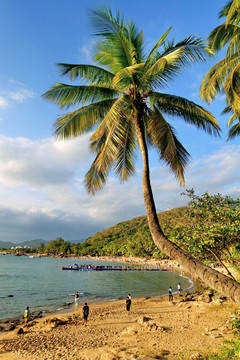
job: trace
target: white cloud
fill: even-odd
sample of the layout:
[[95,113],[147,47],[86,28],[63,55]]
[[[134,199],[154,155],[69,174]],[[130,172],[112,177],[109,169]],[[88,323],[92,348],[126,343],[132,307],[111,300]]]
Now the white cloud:
[[0,97],[0,108],[5,109],[9,106],[9,102],[8,102],[7,98],[5,98],[1,96]]
[[[122,185],[117,179],[110,177],[105,187],[94,196],[88,195],[83,184],[84,175],[89,168],[91,157],[88,150],[88,135],[70,141],[58,142],[51,138],[34,141],[23,138],[14,138],[0,137],[0,240],[29,240],[34,238],[53,239],[60,235],[65,239],[81,239],[89,236],[100,230],[137,216],[145,215],[145,209],[143,200],[141,178],[141,170],[138,168],[137,175]],[[213,194],[218,192],[240,197],[240,171],[239,167],[240,147],[228,145],[210,155],[194,161],[186,173],[186,188],[194,188],[196,193],[201,194],[207,191]],[[188,199],[180,195],[185,189],[180,187],[173,176],[167,168],[160,166],[156,166],[151,168],[151,177],[153,190],[157,211],[166,210],[186,204]]]
[[79,59],[81,62],[82,63],[84,58],[84,62],[90,64],[94,61],[93,60],[94,48],[96,44],[96,40],[93,40],[93,38],[90,42],[89,39],[85,39],[84,44],[79,47],[78,51],[79,55]]
[[7,82],[3,82],[2,87],[0,90],[1,95],[0,96],[0,109],[6,109],[12,106],[16,103],[22,103],[29,99],[32,99],[36,97],[36,96],[39,97],[39,95],[27,86],[27,85],[13,79],[8,79],[8,81]]
[[8,97],[9,95],[9,98],[19,103],[23,103],[25,100],[34,98],[37,94],[34,93],[33,90],[30,90],[25,88],[21,88],[16,91],[13,92],[9,92]]
[[71,141],[57,142],[52,138],[37,141],[33,141],[23,138],[9,138],[2,136],[0,138],[0,183],[10,187],[18,186],[22,184],[26,184],[35,188],[52,185],[70,183],[80,163],[87,161],[90,157],[88,150],[88,140],[89,136],[84,136]]

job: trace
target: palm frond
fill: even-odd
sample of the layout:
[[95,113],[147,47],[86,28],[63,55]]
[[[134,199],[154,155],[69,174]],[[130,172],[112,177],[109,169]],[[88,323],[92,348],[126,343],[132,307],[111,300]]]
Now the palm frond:
[[217,26],[210,34],[208,38],[209,42],[209,46],[216,51],[218,51],[222,49],[229,41],[231,41],[234,36],[239,34],[240,33],[240,29],[237,25],[230,24],[227,26],[224,24]]
[[100,122],[106,115],[109,110],[112,106],[116,100],[106,100],[101,102],[88,105],[77,110],[63,115],[57,119],[54,125],[54,132],[57,137],[61,139],[67,138],[71,138],[76,137],[82,134],[91,130],[95,124]]
[[76,86],[58,83],[51,87],[47,92],[42,95],[43,98],[48,100],[59,105],[61,109],[64,107],[68,108],[73,105],[87,104],[88,103],[101,101],[109,99],[112,99],[119,94],[110,86],[109,87],[105,86],[92,85],[80,86]]
[[226,79],[231,73],[231,72],[239,62],[240,56],[240,54],[234,54],[236,55],[229,60],[223,59],[221,60],[213,66],[205,76],[200,87],[200,94],[201,98],[208,102],[212,101],[215,97],[218,92],[225,86],[224,83]]
[[133,78],[137,78],[134,76],[136,73],[143,72],[144,67],[144,63],[139,63],[141,64],[136,64],[132,66],[127,67],[122,70],[116,74],[114,78],[112,83],[114,88],[117,88],[122,90],[120,91],[125,91],[129,89],[130,88],[132,84],[138,82]]
[[[118,64],[120,65],[125,65],[121,67],[124,67],[133,65],[136,63],[137,57],[136,51],[134,46],[130,38],[127,30],[124,25],[124,19],[117,10],[115,19],[110,9],[106,7],[100,7],[94,10],[89,10],[90,17],[92,21],[93,26],[98,30],[95,35],[103,37],[106,44],[108,44],[116,50],[122,53],[122,61],[124,58],[124,62]],[[106,65],[107,60],[106,56],[101,60],[101,54],[99,53],[97,59],[99,63],[104,64],[102,63],[103,59]],[[109,64],[108,62],[109,67],[111,63],[111,58],[108,58]],[[101,41],[101,48],[103,46]]]
[[153,60],[156,53],[159,48],[159,47],[163,45],[168,35],[172,29],[172,27],[170,27],[159,39],[156,43],[153,48],[150,52],[146,60],[145,65],[147,71],[153,64]]
[[106,172],[110,169],[114,162],[115,156],[118,151],[118,146],[121,141],[118,130],[119,122],[122,117],[125,118],[128,113],[132,110],[128,107],[133,105],[132,104],[127,96],[123,96],[117,99],[109,110],[104,119],[96,131],[92,134],[91,139],[92,144],[90,145],[92,150],[95,151],[99,149],[98,144],[99,140],[102,144],[102,139],[104,136],[104,142],[101,146],[101,151],[99,151],[99,157],[98,155],[97,165],[100,171],[104,171]]
[[231,86],[232,90],[234,93],[235,102],[240,103],[240,96],[239,92],[240,86],[240,62],[234,69],[231,74]]
[[183,118],[186,122],[204,130],[206,132],[210,134],[215,136],[219,135],[220,128],[216,119],[212,114],[200,106],[191,101],[181,97],[167,94],[160,93],[156,93],[156,92],[150,95],[150,102],[158,108],[162,112],[169,115],[176,116]]
[[[235,57],[239,55],[240,49],[240,31],[239,32],[239,33],[234,36],[231,41],[228,47],[226,54],[226,61],[230,60],[233,57]],[[240,27],[239,29],[240,30]]]
[[202,39],[190,36],[179,42],[175,45],[172,43],[166,44],[164,51],[160,53],[156,51],[156,53],[151,66],[146,72],[146,75],[142,78],[142,83],[147,83],[155,89],[160,86],[162,87],[174,78],[185,67],[195,61],[205,61],[205,56],[209,56],[206,44],[204,43]]
[[228,137],[227,141],[230,140],[234,139],[236,136],[240,136],[240,122],[236,123],[238,124],[233,125],[230,129],[228,133]]
[[238,118],[236,114],[235,113],[233,114],[229,117],[227,125],[228,125],[229,128]]
[[156,107],[153,107],[153,110],[150,115],[146,124],[147,128],[147,135],[150,140],[157,149],[159,153],[160,159],[164,161],[168,165],[182,185],[184,184],[184,170],[187,165],[190,156],[187,151],[179,141],[176,136],[173,127],[168,123],[160,112]]
[[142,30],[139,32],[136,26],[136,24],[131,21],[128,21],[126,25],[126,30],[128,34],[128,37],[133,45],[135,50],[136,62],[136,63],[140,63],[144,62],[144,58],[143,39],[143,30]]
[[120,181],[122,182],[126,180],[135,173],[134,163],[136,159],[136,153],[138,146],[134,123],[130,117],[126,118],[122,117],[119,122],[117,130],[118,146],[118,150],[116,154],[115,164],[114,169],[116,174],[120,176]]
[[96,158],[92,164],[91,167],[85,176],[84,182],[87,190],[88,192],[93,194],[94,195],[96,191],[100,190],[103,187],[107,180],[108,175],[108,171],[107,173],[98,169],[98,166],[96,165],[98,157],[96,157]]
[[230,5],[228,9],[227,17],[226,21],[226,25],[231,22],[235,22],[239,20],[240,1],[240,0],[232,0],[231,4],[228,5]]
[[114,74],[107,70],[97,66],[92,65],[80,64],[74,64],[58,63],[57,65],[60,71],[60,75],[65,76],[63,75],[67,75],[69,76],[71,81],[73,81],[77,79],[84,80],[91,83],[91,84],[96,83],[99,85],[102,84],[107,84],[111,83],[114,76]]
[[[91,139],[90,147],[93,152],[98,153],[90,169],[85,178],[85,183],[88,191],[93,193],[102,187],[106,180],[108,174],[115,162],[116,162],[115,169],[117,174],[120,176],[122,182],[126,179],[134,172],[134,168],[132,160],[133,158],[134,145],[134,140],[124,138],[127,132],[122,130],[124,129],[123,124],[127,121],[131,121],[125,117],[125,113],[132,110],[127,109],[129,105],[127,96],[123,96],[115,101],[115,102],[96,131],[92,134]],[[123,153],[125,148],[125,154]]]

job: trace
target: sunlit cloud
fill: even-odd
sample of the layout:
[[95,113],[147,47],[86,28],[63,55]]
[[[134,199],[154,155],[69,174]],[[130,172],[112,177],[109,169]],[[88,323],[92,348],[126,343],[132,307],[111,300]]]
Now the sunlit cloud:
[[9,106],[9,100],[8,102],[7,98],[0,96],[0,108],[5,109]]
[[25,100],[34,98],[37,94],[35,94],[33,90],[30,90],[25,88],[21,88],[16,91],[12,92],[9,93],[9,98],[19,103],[23,103]]
[[[89,168],[92,158],[88,150],[89,135],[69,141],[59,142],[52,138],[35,141],[24,138],[16,138],[0,137],[0,220],[1,238],[12,241],[30,240],[34,238],[52,239],[61,236],[67,240],[74,240],[86,238],[101,230],[138,216],[142,216],[146,213],[142,194],[141,167],[137,169],[136,175],[131,178],[125,184],[120,184],[119,180],[111,176],[105,186],[94,196],[87,193],[83,182],[85,174]],[[240,197],[239,168],[240,146],[227,145],[205,157],[194,159],[186,174],[186,187],[182,188],[168,168],[159,165],[151,168],[151,180],[157,211],[163,211],[187,204],[188,199],[180,194],[187,188],[193,188],[198,195],[208,191],[213,194],[219,192],[225,195]]]

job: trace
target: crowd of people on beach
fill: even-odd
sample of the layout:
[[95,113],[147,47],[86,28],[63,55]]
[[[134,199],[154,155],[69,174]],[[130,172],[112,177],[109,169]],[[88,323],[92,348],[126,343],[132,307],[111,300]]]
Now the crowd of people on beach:
[[[83,322],[86,327],[87,323],[89,314],[89,307],[86,301],[83,307],[82,306]],[[31,318],[31,314],[29,306],[27,306],[24,313],[24,323],[26,327]],[[126,310],[129,316],[130,313],[130,310],[132,306],[132,298],[131,294],[128,294],[126,298]],[[75,305],[75,309],[78,309],[79,307],[79,293],[78,290],[75,294],[75,302],[74,300]],[[170,286],[168,290],[168,295],[169,301],[173,301],[173,290],[171,286]],[[182,290],[180,282],[177,286],[177,290],[178,294],[180,294]]]

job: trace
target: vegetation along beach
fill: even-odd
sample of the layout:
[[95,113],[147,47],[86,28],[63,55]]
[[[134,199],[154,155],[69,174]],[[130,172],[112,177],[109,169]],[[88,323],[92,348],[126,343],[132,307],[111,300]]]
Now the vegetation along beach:
[[8,3],[1,3],[3,41],[0,62],[0,122],[2,133],[0,140],[0,360],[72,359],[87,360],[149,360],[153,359],[184,360],[229,360],[240,359],[240,185],[239,180],[240,136],[240,0],[227,0],[196,3],[172,1],[171,5],[161,1],[148,3],[123,0],[118,8],[114,0],[109,4],[69,0],[68,6],[62,2],[44,0],[38,5],[27,0],[20,4],[15,0],[14,11]]

